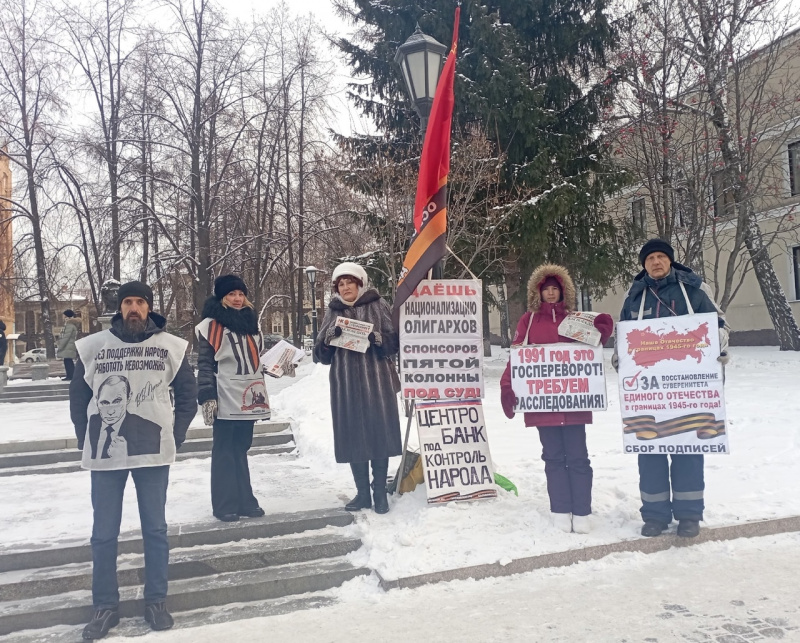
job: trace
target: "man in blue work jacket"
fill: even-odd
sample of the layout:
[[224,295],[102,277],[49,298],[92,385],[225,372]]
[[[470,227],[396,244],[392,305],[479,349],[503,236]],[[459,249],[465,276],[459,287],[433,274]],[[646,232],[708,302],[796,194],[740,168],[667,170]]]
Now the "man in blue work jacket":
[[[688,268],[674,261],[674,250],[668,242],[660,239],[651,239],[645,243],[638,256],[644,269],[636,276],[624,302],[619,321],[647,319],[702,313],[715,313],[719,314],[720,338],[720,361],[724,364],[728,362],[727,347],[728,334],[724,318],[708,294],[700,277]],[[697,536],[704,509],[704,456],[700,454],[670,455],[671,466],[667,454],[639,454],[638,459],[640,492],[642,501],[641,513],[644,523],[641,532],[644,537],[659,536],[675,518],[678,522],[677,535],[689,538]]]

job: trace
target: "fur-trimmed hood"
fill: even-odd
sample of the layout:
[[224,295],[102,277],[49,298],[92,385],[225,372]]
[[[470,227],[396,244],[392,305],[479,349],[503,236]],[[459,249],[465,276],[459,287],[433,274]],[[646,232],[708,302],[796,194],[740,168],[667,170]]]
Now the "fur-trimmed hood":
[[220,300],[212,295],[205,301],[202,312],[202,318],[210,318],[215,320],[231,331],[243,335],[259,335],[260,332],[256,312],[251,308],[246,306],[239,310],[223,306]]
[[566,313],[572,312],[575,307],[576,295],[576,290],[573,282],[565,267],[555,264],[542,264],[534,270],[528,282],[527,290],[528,298],[528,310],[534,313],[538,312],[542,303],[540,291],[541,284],[550,276],[554,277],[561,285],[564,309]]

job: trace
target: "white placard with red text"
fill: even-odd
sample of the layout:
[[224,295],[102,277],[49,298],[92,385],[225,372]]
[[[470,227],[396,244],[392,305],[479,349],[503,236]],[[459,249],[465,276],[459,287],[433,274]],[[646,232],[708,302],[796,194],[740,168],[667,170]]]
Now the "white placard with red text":
[[400,310],[400,365],[403,397],[407,399],[455,399],[480,398],[484,397],[482,310],[482,289],[480,280],[422,280]]
[[620,322],[617,327],[619,388],[625,453],[709,454],[729,452],[723,386],[723,369],[717,358],[719,354],[718,317],[714,312],[654,319]]
[[602,348],[579,343],[559,343],[557,344],[512,346],[510,350],[512,388],[516,397],[515,412],[572,412],[605,410],[608,406]]

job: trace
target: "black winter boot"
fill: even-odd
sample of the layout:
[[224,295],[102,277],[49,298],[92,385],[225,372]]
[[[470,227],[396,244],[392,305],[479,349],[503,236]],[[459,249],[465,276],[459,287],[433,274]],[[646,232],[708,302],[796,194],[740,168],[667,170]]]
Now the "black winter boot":
[[357,511],[361,509],[369,509],[372,505],[369,483],[369,462],[350,463],[351,469],[357,490],[357,495],[344,507],[348,511]]
[[668,525],[659,521],[653,520],[646,520],[641,530],[641,535],[647,537],[656,537],[662,534],[663,531],[667,529]]
[[680,519],[677,531],[678,536],[686,538],[692,538],[698,536],[699,532],[699,521],[691,519]]
[[388,468],[388,458],[379,460],[372,460],[373,484],[372,482],[374,505],[375,513],[382,514],[388,513],[389,509],[386,484]]

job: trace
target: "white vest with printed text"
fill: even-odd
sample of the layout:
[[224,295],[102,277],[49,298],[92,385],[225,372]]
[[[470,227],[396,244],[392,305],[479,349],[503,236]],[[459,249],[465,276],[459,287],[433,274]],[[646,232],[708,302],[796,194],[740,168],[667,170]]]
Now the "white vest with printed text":
[[92,470],[114,470],[167,465],[174,462],[176,450],[174,439],[174,407],[170,385],[177,373],[184,358],[188,344],[185,340],[165,332],[154,333],[141,343],[127,343],[118,338],[109,329],[78,340],[75,345],[85,369],[84,379],[94,392],[88,408],[88,420],[81,467]]
[[260,357],[263,341],[260,335],[249,335],[232,332],[227,328],[210,318],[205,318],[195,328],[196,334],[210,343],[215,352],[215,359],[217,363],[217,418],[224,420],[264,420],[270,418],[271,412]]

